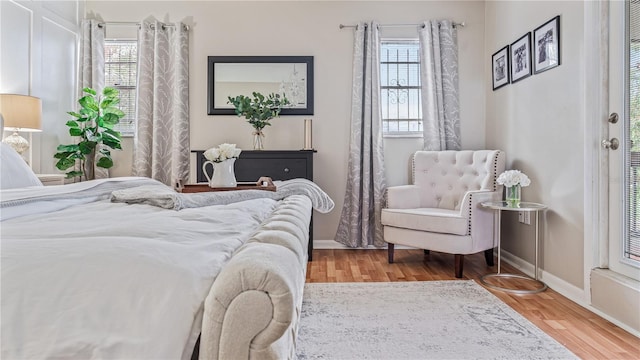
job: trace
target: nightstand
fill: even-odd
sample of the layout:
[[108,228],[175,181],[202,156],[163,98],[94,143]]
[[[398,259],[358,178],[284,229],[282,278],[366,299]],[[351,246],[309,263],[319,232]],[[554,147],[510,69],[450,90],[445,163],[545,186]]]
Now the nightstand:
[[36,174],[36,175],[43,185],[47,186],[52,185],[64,185],[65,183],[65,175],[63,174]]

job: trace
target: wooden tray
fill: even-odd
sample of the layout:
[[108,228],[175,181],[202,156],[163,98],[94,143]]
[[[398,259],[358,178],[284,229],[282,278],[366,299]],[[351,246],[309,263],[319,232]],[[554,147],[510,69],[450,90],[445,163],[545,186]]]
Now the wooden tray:
[[254,183],[246,184],[239,184],[235,187],[216,187],[212,188],[206,183],[200,183],[196,184],[186,184],[181,191],[183,193],[211,192],[220,191],[228,191],[249,190],[253,190],[276,191],[276,186],[272,185],[260,186]]

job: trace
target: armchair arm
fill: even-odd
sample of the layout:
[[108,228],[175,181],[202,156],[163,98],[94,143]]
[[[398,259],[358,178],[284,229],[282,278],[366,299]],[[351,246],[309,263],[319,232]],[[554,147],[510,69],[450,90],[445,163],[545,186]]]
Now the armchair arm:
[[465,194],[460,209],[460,215],[469,219],[468,233],[472,238],[472,248],[474,252],[490,249],[494,247],[494,223],[495,211],[490,209],[484,208],[480,205],[482,202],[493,201],[500,201],[502,197],[502,186],[499,191],[490,191],[484,190],[470,191]]
[[403,185],[401,186],[388,187],[386,190],[386,208],[404,209],[413,208],[420,208],[420,198],[419,187],[415,185]]

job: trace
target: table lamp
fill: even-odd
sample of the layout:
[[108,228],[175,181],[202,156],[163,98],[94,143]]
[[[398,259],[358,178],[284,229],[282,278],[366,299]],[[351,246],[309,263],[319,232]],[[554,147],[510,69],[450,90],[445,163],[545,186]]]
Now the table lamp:
[[[29,149],[32,138],[32,132],[41,131],[42,125],[42,110],[41,99],[36,97],[24,95],[12,94],[0,94],[0,116],[2,116],[4,121],[5,130],[13,131],[12,135],[6,137],[2,141],[10,146],[17,152],[22,155],[25,151]],[[29,141],[18,134],[18,132],[29,132]],[[29,152],[29,164],[31,164],[31,152]]]

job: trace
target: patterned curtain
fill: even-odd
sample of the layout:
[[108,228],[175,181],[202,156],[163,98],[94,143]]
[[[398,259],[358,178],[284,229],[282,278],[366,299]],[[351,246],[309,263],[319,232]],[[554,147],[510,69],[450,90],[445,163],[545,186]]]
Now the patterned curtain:
[[385,245],[382,232],[381,215],[382,202],[385,186],[385,178],[381,121],[381,112],[379,104],[380,91],[379,38],[378,26],[375,22],[369,24],[361,23],[356,26],[354,48],[350,148],[346,190],[342,212],[335,240],[350,247],[365,247],[369,245],[380,247]]
[[[87,87],[92,88],[100,93],[104,87],[105,81],[105,65],[104,53],[105,35],[104,28],[99,26],[99,21],[92,19],[90,20],[82,20],[81,25],[80,58],[79,89],[79,97],[86,95],[81,90]],[[95,161],[88,158],[86,163],[88,178],[90,179],[109,178],[109,170],[107,169],[95,166]]]
[[441,21],[433,20],[424,23],[424,27],[420,29],[419,34],[420,47],[422,52],[421,61],[422,104],[424,141],[424,150],[460,150],[460,126],[459,107],[457,31],[453,25],[452,21],[446,20]]
[[133,175],[153,178],[171,186],[176,186],[187,181],[189,174],[190,147],[189,132],[189,109],[188,58],[189,54],[188,41],[188,31],[182,23],[176,23],[168,26],[157,21],[144,21],[139,32],[139,44],[137,110],[137,128],[134,143]]

